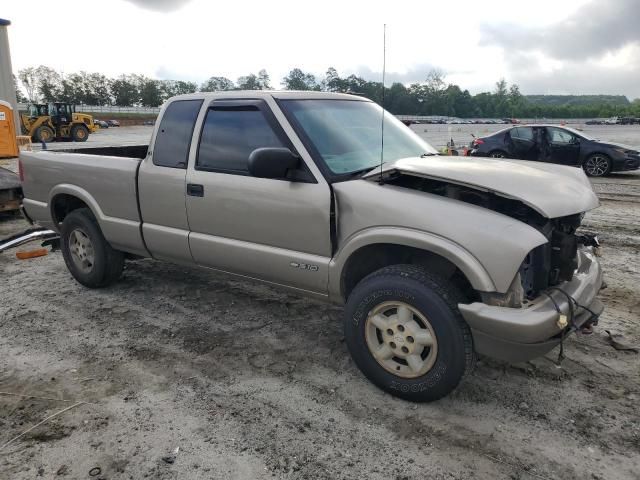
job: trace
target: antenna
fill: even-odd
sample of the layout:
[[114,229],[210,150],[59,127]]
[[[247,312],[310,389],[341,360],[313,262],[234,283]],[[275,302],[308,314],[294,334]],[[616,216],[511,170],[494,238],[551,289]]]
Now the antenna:
[[384,184],[382,166],[384,162],[384,131],[385,99],[385,85],[386,63],[386,24],[383,24],[383,56],[382,79],[382,88],[381,105],[382,109],[381,130],[381,141],[380,164],[380,174],[379,183],[380,185]]

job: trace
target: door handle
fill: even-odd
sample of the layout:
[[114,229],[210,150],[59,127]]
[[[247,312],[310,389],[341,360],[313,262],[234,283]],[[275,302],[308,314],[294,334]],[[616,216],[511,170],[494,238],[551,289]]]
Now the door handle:
[[203,185],[199,184],[187,184],[187,195],[191,196],[202,197],[204,196],[204,189]]

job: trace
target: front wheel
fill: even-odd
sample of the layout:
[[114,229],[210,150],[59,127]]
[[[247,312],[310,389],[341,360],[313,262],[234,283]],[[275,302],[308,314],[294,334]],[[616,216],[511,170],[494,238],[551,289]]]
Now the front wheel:
[[50,142],[54,139],[55,135],[54,131],[49,127],[45,125],[42,125],[36,129],[34,133],[33,138],[34,142],[39,143],[46,143]]
[[449,282],[412,265],[397,265],[378,270],[361,281],[349,297],[345,312],[345,338],[351,354],[358,367],[374,384],[393,395],[410,401],[423,402],[433,401],[443,397],[456,388],[463,376],[471,370],[474,362],[473,344],[470,330],[457,309],[461,297],[458,291]]
[[72,126],[70,133],[73,141],[78,142],[83,142],[87,141],[89,134],[88,128],[84,125],[80,124],[81,125],[76,125]]
[[587,158],[583,166],[584,171],[588,176],[595,177],[599,177],[604,176],[610,173],[611,169],[611,162],[610,158],[605,155],[601,154],[594,154]]
[[88,208],[83,208],[72,211],[65,217],[61,227],[61,248],[65,263],[72,276],[80,283],[90,288],[98,288],[106,286],[116,281],[121,275],[124,265],[124,257],[123,253],[112,248],[110,244],[106,241],[94,216]]

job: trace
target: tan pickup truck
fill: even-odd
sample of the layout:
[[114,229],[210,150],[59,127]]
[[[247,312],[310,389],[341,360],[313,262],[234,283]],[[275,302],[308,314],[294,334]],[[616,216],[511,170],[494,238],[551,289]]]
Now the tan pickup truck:
[[593,325],[604,307],[595,297],[602,285],[602,272],[594,254],[597,238],[577,232],[584,214],[599,203],[584,173],[576,168],[515,160],[442,156],[377,104],[356,96],[315,92],[235,92],[203,93],[172,98],[163,106],[149,146],[83,149],[72,152],[24,152],[19,156],[26,214],[37,223],[60,232],[62,251],[67,268],[79,283],[95,289],[119,280],[125,259],[142,256],[205,267],[265,282],[345,306],[345,338],[355,363],[373,383],[395,395],[414,401],[431,401],[450,393],[472,367],[476,353],[515,362],[543,355],[562,342],[567,333]]

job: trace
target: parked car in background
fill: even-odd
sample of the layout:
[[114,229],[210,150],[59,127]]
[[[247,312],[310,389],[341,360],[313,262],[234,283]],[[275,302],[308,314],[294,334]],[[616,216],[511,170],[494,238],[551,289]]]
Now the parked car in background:
[[611,117],[611,118],[604,120],[604,124],[607,125],[613,125],[621,123],[618,117]]
[[589,120],[584,123],[587,125],[603,125],[604,122],[600,120]]
[[640,168],[640,154],[636,148],[617,143],[600,141],[572,128],[555,125],[523,125],[505,129],[486,137],[476,138],[470,144],[470,155],[478,156],[538,161],[580,167],[590,176],[603,176],[612,172],[634,170]]
[[622,125],[631,125],[640,124],[640,118],[630,117],[623,117],[619,119],[619,123]]
[[120,124],[117,120],[111,119],[112,120],[107,120],[108,125],[114,127],[119,127],[120,125]]
[[145,120],[143,123],[143,125],[152,126],[155,124],[155,120]]
[[96,119],[94,119],[94,124],[98,125],[101,128],[109,128],[109,126],[108,122],[102,120]]

